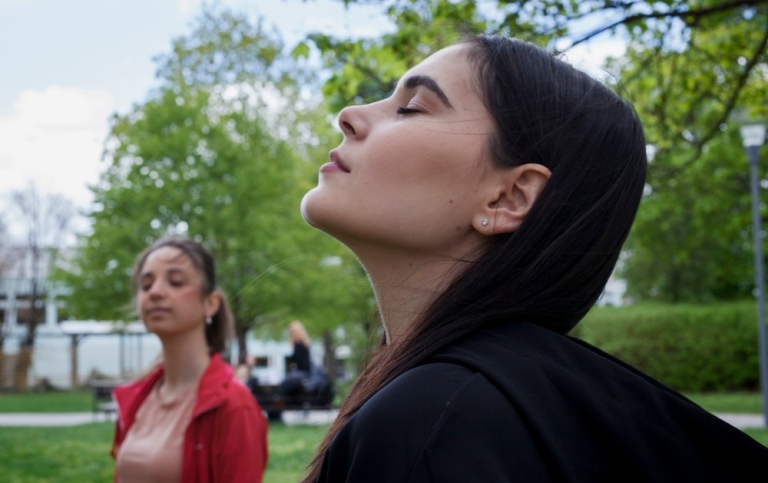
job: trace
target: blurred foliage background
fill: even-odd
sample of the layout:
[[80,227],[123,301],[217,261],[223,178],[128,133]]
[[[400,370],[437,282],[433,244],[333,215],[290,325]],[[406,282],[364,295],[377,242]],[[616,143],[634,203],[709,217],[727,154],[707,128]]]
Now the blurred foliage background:
[[631,300],[689,304],[707,304],[751,299],[754,286],[748,165],[738,130],[743,123],[766,121],[768,1],[680,0],[655,1],[341,0],[346,4],[377,4],[394,28],[376,37],[352,39],[312,32],[295,45],[285,45],[280,34],[249,13],[206,4],[190,29],[157,58],[157,85],[130,112],[113,116],[99,183],[92,187],[96,202],[89,212],[92,230],[79,236],[74,256],[59,265],[54,277],[72,289],[66,299],[68,316],[81,319],[130,320],[133,316],[126,308],[130,299],[129,276],[136,253],[165,234],[183,234],[202,240],[218,258],[220,282],[232,305],[242,348],[247,335],[280,338],[288,320],[300,317],[312,334],[321,335],[327,351],[343,342],[364,350],[377,336],[376,312],[364,272],[344,247],[304,223],[298,210],[301,197],[316,181],[317,168],[342,138],[334,125],[335,114],[346,105],[371,101],[390,95],[400,74],[434,51],[472,32],[497,33],[526,39],[565,56],[578,45],[605,39],[619,40],[627,46],[624,56],[609,58],[601,70],[605,82],[635,104],[645,126],[651,159],[644,200],[616,275],[626,280]]

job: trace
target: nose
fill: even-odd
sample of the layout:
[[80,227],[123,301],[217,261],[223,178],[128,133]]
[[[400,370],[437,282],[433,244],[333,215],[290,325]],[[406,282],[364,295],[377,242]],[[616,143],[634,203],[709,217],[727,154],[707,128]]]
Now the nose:
[[150,298],[154,300],[163,297],[163,283],[159,280],[155,280],[150,286],[147,293]]
[[347,138],[354,138],[359,139],[363,137],[366,130],[365,125],[365,121],[362,110],[364,106],[349,106],[341,110],[339,116],[338,123],[346,139]]

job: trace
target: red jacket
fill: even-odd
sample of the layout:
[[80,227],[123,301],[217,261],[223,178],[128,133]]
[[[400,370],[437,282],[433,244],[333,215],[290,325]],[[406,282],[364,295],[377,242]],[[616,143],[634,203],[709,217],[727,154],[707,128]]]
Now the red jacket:
[[[218,482],[229,483],[262,482],[267,460],[267,424],[261,409],[253,396],[247,388],[233,377],[234,371],[219,355],[215,354],[200,381],[191,420],[184,435],[181,483],[197,483]],[[112,457],[116,458],[118,450],[135,420],[136,413],[156,382],[164,374],[162,365],[148,376],[130,384],[116,388],[114,394],[118,409],[118,414],[111,453]]]

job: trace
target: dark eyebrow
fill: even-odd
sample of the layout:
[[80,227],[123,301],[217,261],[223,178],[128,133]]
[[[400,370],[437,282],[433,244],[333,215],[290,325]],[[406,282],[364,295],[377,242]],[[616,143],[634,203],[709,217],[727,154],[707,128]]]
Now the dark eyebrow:
[[423,86],[435,93],[442,103],[451,109],[453,107],[445,94],[438,85],[435,80],[427,76],[417,75],[408,78],[405,82],[405,86],[410,89],[415,88],[419,86]]

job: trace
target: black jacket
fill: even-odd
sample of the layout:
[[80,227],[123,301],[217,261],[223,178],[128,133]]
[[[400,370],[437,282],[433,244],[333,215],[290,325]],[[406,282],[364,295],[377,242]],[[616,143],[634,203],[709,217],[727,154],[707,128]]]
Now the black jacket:
[[403,374],[371,398],[344,426],[325,455],[320,482],[557,482],[723,482],[764,481],[768,470],[768,448],[665,386],[612,357],[580,341],[527,323],[510,323],[478,331],[429,358],[425,363]]

